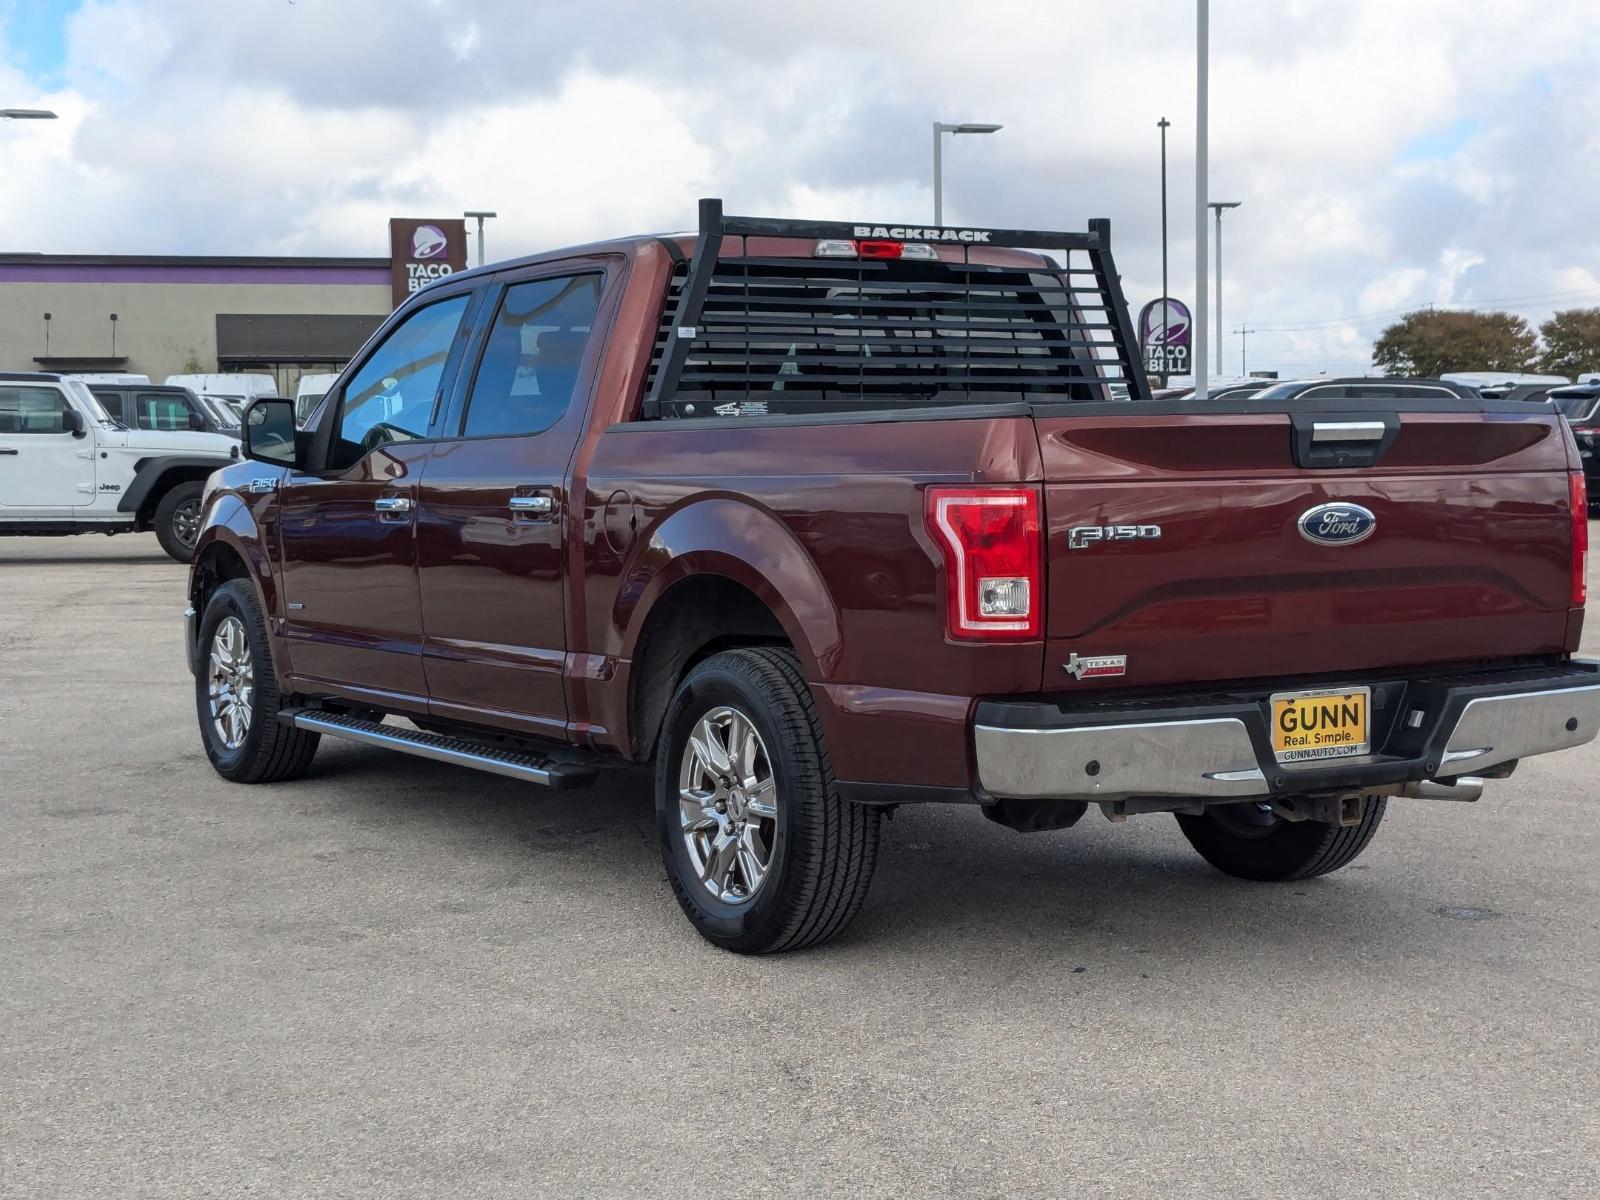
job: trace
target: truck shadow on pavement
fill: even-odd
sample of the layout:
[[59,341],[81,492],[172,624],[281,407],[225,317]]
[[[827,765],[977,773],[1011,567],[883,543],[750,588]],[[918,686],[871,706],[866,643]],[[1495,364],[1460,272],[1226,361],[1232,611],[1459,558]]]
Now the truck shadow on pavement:
[[[1310,946],[1369,964],[1401,960],[1442,938],[1436,915],[1377,854],[1334,877],[1279,885],[1253,884],[1221,876],[1192,852],[1169,817],[1152,816],[1113,828],[1090,814],[1073,830],[1025,835],[992,824],[971,806],[904,807],[886,822],[878,871],[864,910],[843,936],[806,956],[996,955],[1069,972],[1110,957],[1126,968],[1159,961],[1164,972],[1178,961],[1196,969],[1258,956],[1304,966]],[[559,792],[375,750],[325,742],[310,776],[294,789],[301,814],[330,817],[339,828],[322,831],[337,840],[370,841],[375,830],[405,845],[406,855],[469,863],[495,895],[473,898],[465,882],[462,902],[501,903],[493,897],[533,889],[570,889],[607,907],[604,925],[671,942],[701,945],[672,903],[660,861],[649,772],[638,768],[608,773],[593,790]],[[522,907],[516,919],[542,922],[540,907]]]

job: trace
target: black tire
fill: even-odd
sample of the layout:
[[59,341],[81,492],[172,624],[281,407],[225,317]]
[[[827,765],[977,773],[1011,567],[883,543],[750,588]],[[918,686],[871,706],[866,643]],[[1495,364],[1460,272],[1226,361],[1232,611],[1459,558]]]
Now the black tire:
[[[248,580],[237,579],[226,582],[210,596],[200,622],[195,682],[196,708],[204,749],[215,770],[229,781],[252,784],[288,780],[304,775],[318,747],[319,735],[281,725],[277,718],[283,699],[276,683],[264,618],[256,593]],[[239,623],[249,650],[253,681],[248,698],[248,729],[236,747],[228,746],[211,712],[212,650],[219,629],[230,617]]]
[[[837,794],[817,712],[794,654],[777,648],[751,648],[720,653],[697,665],[681,683],[666,712],[656,760],[657,825],[668,879],[686,916],[704,938],[730,951],[753,954],[794,950],[818,944],[838,934],[858,912],[868,892],[878,853],[881,815],[877,809],[847,802]],[[776,828],[765,873],[750,898],[733,904],[711,892],[691,859],[680,815],[679,782],[689,735],[703,716],[729,706],[749,720],[758,734],[775,788]]]
[[1201,815],[1176,814],[1181,830],[1196,850],[1210,865],[1231,876],[1255,881],[1278,882],[1309,879],[1342,868],[1360,855],[1371,841],[1386,811],[1387,797],[1368,796],[1361,821],[1352,827],[1316,821],[1289,822],[1253,803],[1218,806]]
[[200,504],[205,485],[198,480],[176,484],[165,493],[158,502],[153,515],[153,527],[162,549],[176,561],[187,564],[192,561],[199,530]]

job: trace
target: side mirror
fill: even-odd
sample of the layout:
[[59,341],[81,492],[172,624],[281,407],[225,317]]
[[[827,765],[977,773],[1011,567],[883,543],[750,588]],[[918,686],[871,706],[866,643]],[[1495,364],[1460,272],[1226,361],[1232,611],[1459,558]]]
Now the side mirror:
[[254,401],[245,409],[241,431],[242,451],[245,457],[275,465],[299,468],[302,464],[302,451],[297,439],[293,401],[279,398],[262,398]]
[[83,437],[85,433],[85,426],[82,414],[74,409],[69,408],[62,411],[62,422],[63,430],[71,434],[75,437]]
[[190,431],[205,431],[207,427],[205,419],[198,412],[192,412],[188,413],[187,426]]

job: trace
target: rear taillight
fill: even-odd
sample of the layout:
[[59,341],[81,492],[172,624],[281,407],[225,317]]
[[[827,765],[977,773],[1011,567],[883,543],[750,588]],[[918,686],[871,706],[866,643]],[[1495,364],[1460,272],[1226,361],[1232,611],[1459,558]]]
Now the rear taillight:
[[1588,544],[1587,491],[1585,476],[1580,472],[1574,472],[1569,475],[1572,557],[1571,604],[1575,609],[1586,605],[1586,573]]
[[927,488],[926,523],[943,554],[946,577],[946,629],[950,637],[963,640],[1029,640],[1041,636],[1043,595],[1040,492],[1034,487],[935,487]]

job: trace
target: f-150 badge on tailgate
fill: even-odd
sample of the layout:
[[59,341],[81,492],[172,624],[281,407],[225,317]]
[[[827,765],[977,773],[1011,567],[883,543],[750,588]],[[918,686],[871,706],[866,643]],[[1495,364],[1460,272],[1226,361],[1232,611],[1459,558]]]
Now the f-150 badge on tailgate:
[[1364,540],[1375,532],[1376,518],[1371,511],[1359,505],[1344,503],[1326,503],[1312,508],[1301,514],[1297,522],[1300,533],[1305,539],[1314,543],[1328,545],[1348,545]]
[[1162,535],[1161,527],[1156,525],[1107,525],[1073,527],[1068,530],[1068,549],[1081,549],[1100,542],[1111,541],[1159,539]]

